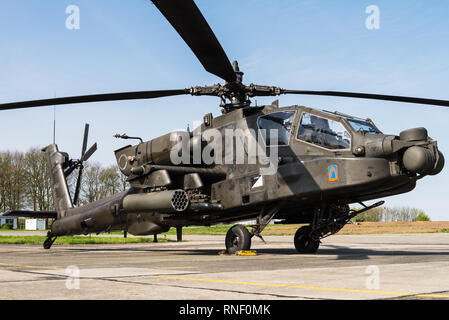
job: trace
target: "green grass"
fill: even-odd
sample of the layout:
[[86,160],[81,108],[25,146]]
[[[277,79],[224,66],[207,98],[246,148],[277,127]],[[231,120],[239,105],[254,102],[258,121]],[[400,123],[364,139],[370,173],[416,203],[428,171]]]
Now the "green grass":
[[[74,236],[72,237],[58,237],[54,243],[56,245],[65,245],[88,244],[114,244],[137,243],[153,243],[153,237],[131,238],[107,237],[100,237],[78,236]],[[42,244],[46,240],[46,236],[0,236],[0,244]],[[158,242],[164,242],[175,241],[168,239],[158,238]]]

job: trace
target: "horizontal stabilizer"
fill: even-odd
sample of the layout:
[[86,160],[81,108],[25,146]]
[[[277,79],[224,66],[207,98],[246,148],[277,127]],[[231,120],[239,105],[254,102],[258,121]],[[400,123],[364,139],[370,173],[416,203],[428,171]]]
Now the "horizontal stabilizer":
[[12,210],[14,211],[9,211],[1,215],[0,216],[13,217],[17,217],[36,218],[49,218],[56,219],[57,217],[57,212],[55,211],[40,211],[20,210]]

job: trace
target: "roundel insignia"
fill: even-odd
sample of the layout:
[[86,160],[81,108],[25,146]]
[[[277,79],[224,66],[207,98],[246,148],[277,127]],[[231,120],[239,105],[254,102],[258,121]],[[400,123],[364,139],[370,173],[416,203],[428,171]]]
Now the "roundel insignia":
[[328,167],[328,179],[330,182],[337,181],[339,178],[338,173],[338,169],[337,165],[331,165],[329,166]]

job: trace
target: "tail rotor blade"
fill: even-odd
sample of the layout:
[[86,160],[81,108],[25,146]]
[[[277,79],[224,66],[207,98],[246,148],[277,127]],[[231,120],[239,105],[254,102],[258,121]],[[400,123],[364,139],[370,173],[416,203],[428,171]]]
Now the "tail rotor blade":
[[73,204],[76,205],[78,204],[79,197],[82,179],[83,167],[84,169],[83,163],[88,160],[97,149],[97,143],[96,143],[89,148],[86,153],[88,139],[89,129],[89,124],[86,123],[84,132],[82,149],[81,154],[80,160],[78,162],[77,166],[79,167],[78,176],[76,183],[75,191],[73,200]]
[[81,154],[80,160],[81,159],[82,159],[85,153],[87,148],[87,144],[89,129],[89,124],[86,123],[85,126],[83,141],[82,149]]
[[83,167],[82,163],[79,169],[78,178],[76,184],[74,196],[73,200],[73,204],[76,205],[78,204],[79,195],[80,191],[82,175]]
[[76,164],[74,164],[70,166],[64,173],[64,174],[66,178],[77,168]]
[[81,159],[82,162],[87,161],[97,149],[97,143],[96,143],[90,147],[87,152],[85,152]]

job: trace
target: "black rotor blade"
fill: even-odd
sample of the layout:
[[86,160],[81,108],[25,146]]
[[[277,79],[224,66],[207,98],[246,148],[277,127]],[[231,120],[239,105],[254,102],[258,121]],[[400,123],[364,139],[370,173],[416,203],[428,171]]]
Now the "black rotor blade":
[[65,177],[67,178],[77,167],[75,164],[71,165],[64,173]]
[[87,147],[88,136],[89,128],[89,124],[86,123],[84,132],[82,148],[81,155],[80,159],[82,159],[86,151]]
[[82,173],[83,169],[83,165],[81,163],[80,169],[79,167],[78,178],[76,184],[74,196],[73,200],[73,204],[76,205],[77,205],[79,197],[80,189],[81,185]]
[[88,137],[89,129],[89,124],[86,123],[85,126],[81,156],[79,162],[79,168],[78,177],[76,183],[75,191],[73,201],[73,205],[77,205],[79,197],[83,168],[83,162],[88,160],[93,153],[97,150],[97,143],[95,143],[86,153]]
[[131,92],[115,93],[101,94],[77,96],[57,98],[9,103],[0,104],[0,110],[18,109],[25,108],[59,105],[82,103],[97,102],[111,101],[128,100],[147,99],[165,97],[169,96],[189,94],[190,93],[189,89],[178,89],[174,90],[167,90],[145,91]]
[[431,105],[442,106],[449,107],[449,101],[445,100],[432,99],[413,97],[398,96],[388,95],[375,94],[359,93],[348,92],[330,91],[319,91],[297,90],[287,90],[283,89],[281,93],[286,94],[316,95],[323,96],[331,96],[344,97],[355,98],[370,99],[390,101],[411,103]]
[[229,82],[233,82],[237,79],[234,70],[227,56],[212,30],[196,5],[193,0],[151,0],[191,49],[206,70],[211,73]]
[[97,149],[97,143],[95,143],[95,144],[91,146],[87,152],[85,152],[81,159],[82,162],[87,161]]

